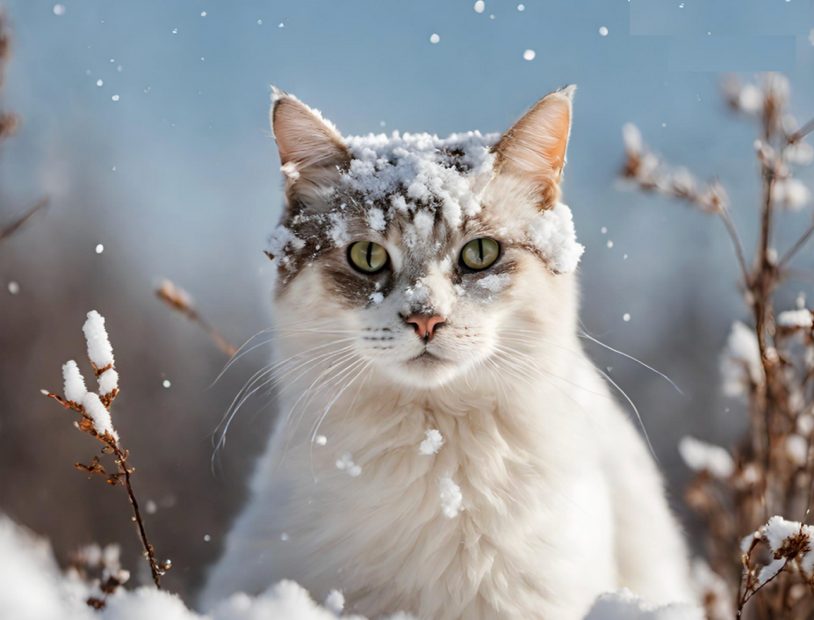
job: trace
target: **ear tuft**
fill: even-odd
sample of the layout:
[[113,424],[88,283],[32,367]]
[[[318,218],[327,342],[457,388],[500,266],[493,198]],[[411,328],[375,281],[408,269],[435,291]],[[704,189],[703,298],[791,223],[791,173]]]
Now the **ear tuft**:
[[523,178],[535,185],[540,197],[540,209],[550,209],[559,197],[559,185],[566,160],[566,152],[571,127],[573,94],[576,89],[575,85],[569,85],[542,98],[510,129],[503,135],[493,149],[497,157],[495,166],[497,174],[506,173]]
[[272,86],[271,122],[273,135],[276,140],[283,170],[289,183],[307,182],[316,185],[336,176],[336,170],[347,166],[350,160],[350,153],[341,136],[334,125],[322,117],[320,112],[309,107],[292,95]]

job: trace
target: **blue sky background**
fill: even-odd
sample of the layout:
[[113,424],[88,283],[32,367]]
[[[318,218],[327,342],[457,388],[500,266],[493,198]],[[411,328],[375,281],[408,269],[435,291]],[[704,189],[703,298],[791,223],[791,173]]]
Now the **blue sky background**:
[[[197,406],[196,441],[203,442],[231,396],[200,395],[222,362],[196,349],[199,336],[179,335],[162,327],[169,320],[150,295],[156,275],[168,276],[189,289],[228,337],[238,343],[267,325],[270,273],[262,250],[281,208],[279,163],[268,125],[270,83],[322,110],[346,134],[399,130],[445,134],[464,130],[502,131],[541,96],[565,84],[577,83],[574,124],[565,181],[565,200],[573,209],[579,239],[588,247],[582,263],[585,329],[668,372],[688,393],[683,399],[655,376],[618,357],[595,350],[596,358],[637,401],[665,468],[681,478],[674,443],[687,432],[726,442],[744,419],[718,394],[717,357],[733,318],[747,316],[735,289],[736,265],[720,223],[676,203],[620,191],[615,180],[622,161],[621,125],[632,120],[658,152],[704,177],[718,176],[731,194],[735,218],[750,249],[754,243],[758,185],[753,152],[754,128],[727,112],[720,98],[718,72],[671,71],[671,55],[695,68],[714,52],[668,36],[631,34],[631,11],[635,12],[634,32],[705,33],[741,67],[751,58],[734,50],[758,23],[795,38],[776,37],[757,61],[786,70],[793,87],[792,108],[802,122],[814,115],[814,48],[807,37],[812,23],[808,1],[748,0],[748,19],[736,13],[744,1],[540,0],[486,1],[484,13],[474,11],[474,0],[217,1],[213,0],[63,0],[64,15],[55,14],[53,0],[5,0],[16,49],[3,94],[3,107],[20,113],[25,123],[18,137],[5,144],[0,165],[0,223],[44,192],[52,198],[50,211],[0,252],[0,317],[8,346],[25,359],[16,381],[39,385],[42,364],[59,367],[48,347],[68,325],[78,326],[88,307],[98,307],[145,349],[153,347]],[[158,387],[150,402],[161,411],[186,409],[186,403]],[[808,223],[808,211],[785,218],[777,245]],[[780,292],[788,305],[801,289],[812,298],[811,284],[797,284]],[[21,294],[11,297],[5,285],[19,281]],[[250,436],[252,417],[235,424]],[[798,265],[814,265],[810,248]],[[531,62],[522,57],[528,48],[537,54]]]

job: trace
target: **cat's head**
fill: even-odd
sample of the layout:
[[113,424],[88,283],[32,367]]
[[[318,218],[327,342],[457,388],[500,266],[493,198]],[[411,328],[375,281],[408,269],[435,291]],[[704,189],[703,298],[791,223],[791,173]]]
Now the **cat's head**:
[[269,253],[279,268],[274,299],[286,328],[317,347],[315,355],[331,351],[330,340],[363,366],[374,365],[394,381],[417,387],[435,387],[540,338],[573,329],[577,309],[571,276],[584,249],[576,241],[570,210],[558,200],[571,123],[573,86],[545,96],[503,135],[472,132],[441,139],[427,134],[377,135],[345,138],[319,113],[285,92],[274,89],[271,121],[285,176],[286,205],[281,223],[270,239]]

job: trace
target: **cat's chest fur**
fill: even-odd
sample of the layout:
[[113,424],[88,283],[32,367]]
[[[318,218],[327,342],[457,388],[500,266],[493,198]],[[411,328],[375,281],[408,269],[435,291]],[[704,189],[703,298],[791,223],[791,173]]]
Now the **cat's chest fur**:
[[[262,520],[263,545],[254,548],[254,558],[274,580],[294,578],[320,598],[331,588],[344,590],[350,608],[371,616],[404,608],[426,618],[524,617],[530,608],[538,609],[542,618],[570,617],[573,605],[614,586],[612,517],[598,449],[592,444],[596,429],[581,405],[552,388],[505,389],[491,383],[456,386],[425,394],[370,386],[357,392],[351,390],[332,405],[344,414],[324,417],[317,432],[328,440],[324,446],[312,441],[325,399],[313,401],[292,433],[281,426],[254,482],[254,502],[244,518]],[[461,488],[461,512],[445,506],[441,496],[445,478]],[[436,454],[422,454],[419,447],[428,429],[439,430],[445,442]],[[351,475],[348,460],[362,470]],[[290,407],[300,395],[287,397]]]

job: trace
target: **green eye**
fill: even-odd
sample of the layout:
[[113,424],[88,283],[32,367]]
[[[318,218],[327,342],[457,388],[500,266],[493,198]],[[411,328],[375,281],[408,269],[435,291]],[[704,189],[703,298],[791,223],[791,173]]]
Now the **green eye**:
[[463,265],[472,270],[478,271],[483,270],[491,266],[498,258],[500,254],[500,246],[497,241],[489,238],[481,238],[470,241],[466,244],[461,251],[460,260]]
[[385,267],[388,261],[388,255],[385,249],[378,244],[367,241],[360,241],[352,244],[349,248],[348,253],[349,261],[354,268],[366,274],[373,274],[378,272]]

